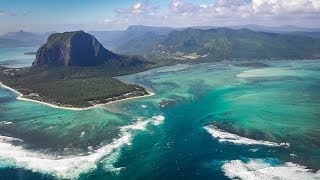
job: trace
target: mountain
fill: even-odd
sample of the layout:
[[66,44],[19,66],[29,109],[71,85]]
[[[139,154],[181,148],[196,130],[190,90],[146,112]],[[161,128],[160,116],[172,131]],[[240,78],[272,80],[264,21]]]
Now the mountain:
[[60,66],[95,66],[104,64],[107,61],[113,59],[118,59],[121,57],[114,53],[104,48],[98,41],[95,37],[83,31],[75,31],[73,32],[57,33],[50,35],[46,43],[37,50],[36,59],[33,64],[34,67],[37,66],[55,65]]
[[[93,35],[98,39],[100,43],[108,49],[117,52],[123,52],[127,53],[128,49],[126,44],[130,44],[134,42],[134,40],[145,39],[144,35],[149,36],[148,32],[159,36],[155,38],[162,36],[166,36],[173,31],[181,31],[187,29],[188,27],[177,28],[167,27],[157,27],[137,25],[131,25],[126,30],[108,31],[89,31],[89,33]],[[0,47],[13,47],[36,46],[46,43],[45,42],[49,35],[56,32],[49,32],[41,34],[37,33],[28,32],[21,30],[16,32],[10,32],[0,37],[0,38],[7,39],[6,41],[2,40],[0,43]],[[320,28],[307,28],[292,26],[286,26],[272,27],[249,24],[250,25],[238,26],[230,26],[227,28],[234,29],[243,29],[243,28],[258,32],[269,32],[283,34],[303,35],[304,36],[319,38]],[[208,26],[196,26],[190,28],[194,29],[198,29],[207,30],[212,29],[218,27]],[[19,42],[12,42],[12,40],[15,40]],[[128,53],[134,52],[133,50]]]
[[7,48],[22,47],[26,47],[30,46],[30,44],[23,41],[22,41],[11,39],[0,38],[0,48]]
[[[169,34],[174,31],[179,32],[189,29],[209,30],[214,29],[225,29],[223,28],[218,28],[210,26],[203,26],[187,28],[178,28],[162,27],[140,26],[130,26],[124,31],[117,31],[117,34],[110,32],[106,34],[113,34],[111,39],[109,37],[109,45],[113,44],[112,48],[115,52],[131,54],[147,54],[156,49],[156,51],[160,52],[161,48],[157,48],[155,47],[159,45],[168,37],[169,39]],[[311,32],[319,29],[304,28],[292,26],[287,26],[271,27],[255,25],[246,25],[244,26],[233,26],[227,29],[238,31],[241,31],[242,29],[246,29],[257,32],[266,32],[279,34],[290,35],[297,35],[315,38],[320,38],[319,32]],[[104,35],[105,38],[110,36]],[[303,31],[296,31],[298,30],[305,30]]]
[[3,35],[2,38],[18,40],[27,42],[28,41],[38,41],[36,40],[40,41],[44,39],[41,35],[35,34],[30,32],[26,32],[22,30],[21,30],[17,32],[9,32]]
[[117,52],[131,54],[142,54],[150,52],[154,49],[153,48],[160,44],[160,43],[168,36],[155,34],[151,32],[148,32],[144,34],[134,38],[126,42],[119,45],[116,49]]
[[299,32],[320,32],[320,28],[308,28],[293,26],[277,26],[271,27],[273,26],[263,26],[252,24],[247,24],[249,25],[239,26],[230,26],[227,28],[236,29],[248,29],[253,31],[264,32],[282,33]]
[[121,42],[121,37],[123,36],[124,32],[125,31],[90,31],[87,33],[91,34],[97,38],[102,45],[108,49],[112,50],[116,49],[116,48]]
[[175,31],[169,34],[167,38],[163,41],[159,47],[155,47],[155,53],[157,54],[166,55],[174,58],[183,59],[212,58],[210,59],[227,59],[248,58],[252,59],[259,58],[320,58],[320,40],[308,37],[293,35],[289,35],[260,32],[256,32],[246,29],[240,29],[238,30],[226,28],[219,28],[207,30],[203,30],[190,28],[180,31]]
[[151,33],[159,35],[167,35],[174,30],[178,30],[177,28],[165,27],[155,27],[149,26],[135,25],[131,25],[133,26],[129,26],[126,31],[128,32],[135,33],[145,34],[146,33]]
[[302,32],[296,31],[298,32],[290,32],[285,34],[292,35],[298,35],[305,36],[309,37],[316,38],[320,39],[320,31],[318,32]]
[[234,29],[247,29],[258,32],[268,32],[282,34],[295,35],[299,35],[316,38],[320,38],[320,28],[308,28],[293,26],[280,26],[276,27],[262,26],[251,24],[243,26],[230,26],[227,28]]
[[46,34],[39,34],[28,32],[21,30],[20,31],[14,32],[9,32],[5,34],[0,37],[2,39],[0,42],[0,47],[23,47],[38,46],[44,43],[49,34],[45,33]]
[[[151,33],[155,35],[159,35],[156,38],[167,35],[174,30],[178,30],[178,29],[167,27],[154,27],[150,26],[132,25],[134,26],[129,26],[126,30],[122,31],[89,31],[89,33],[93,35],[106,47],[117,52],[128,52],[127,47],[129,47],[125,44],[131,44],[134,40],[139,39],[140,42],[140,38],[145,39],[144,36],[146,36],[151,35],[148,33]],[[122,48],[125,47],[125,49]]]
[[58,33],[55,31],[48,31],[50,32],[46,32],[40,35],[46,40],[51,34],[53,34]]
[[128,56],[118,55],[104,48],[93,35],[88,34],[83,31],[74,31],[72,32],[57,33],[50,35],[46,43],[40,47],[36,54],[36,58],[31,68],[27,67],[18,69],[12,68],[8,68],[0,66],[0,81],[6,85],[20,92],[25,98],[48,103],[58,106],[71,107],[89,107],[95,105],[132,97],[144,96],[150,94],[141,86],[122,82],[111,77],[132,73],[141,72],[156,66],[153,62],[149,62],[144,58],[133,56]]

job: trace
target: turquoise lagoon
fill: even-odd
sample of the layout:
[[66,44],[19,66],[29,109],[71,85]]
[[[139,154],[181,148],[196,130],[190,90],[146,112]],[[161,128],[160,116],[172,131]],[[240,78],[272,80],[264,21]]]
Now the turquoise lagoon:
[[18,67],[16,68],[30,66],[34,60],[35,59],[35,55],[28,55],[23,53],[25,53],[36,52],[39,47],[22,47],[18,48],[0,48],[0,65],[10,67]]
[[265,61],[270,67],[261,69],[252,67],[237,67],[234,62],[221,62],[201,64],[184,64],[159,68],[136,74],[119,77],[123,81],[141,84],[156,94],[154,96],[130,100],[81,111],[76,111],[53,108],[38,103],[16,100],[17,95],[5,88],[0,88],[0,179],[167,179],[227,179],[231,178],[254,179],[315,179],[320,178],[320,100],[320,61],[312,60],[291,61],[283,60],[281,61]]

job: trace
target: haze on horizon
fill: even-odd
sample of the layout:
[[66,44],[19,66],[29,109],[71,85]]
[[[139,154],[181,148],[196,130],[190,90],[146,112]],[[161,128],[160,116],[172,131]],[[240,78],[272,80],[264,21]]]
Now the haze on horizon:
[[132,25],[160,26],[173,27],[210,26],[237,26],[251,24],[255,24],[265,26],[283,26],[290,25],[303,27],[316,28],[320,27],[320,0],[160,0],[131,0],[113,1],[109,0],[79,1],[73,0],[65,1],[61,0],[51,1],[32,0],[28,1],[20,0],[14,1],[5,1],[1,2],[0,13],[1,33],[21,30],[37,32],[77,30],[77,29],[90,30],[120,30]]

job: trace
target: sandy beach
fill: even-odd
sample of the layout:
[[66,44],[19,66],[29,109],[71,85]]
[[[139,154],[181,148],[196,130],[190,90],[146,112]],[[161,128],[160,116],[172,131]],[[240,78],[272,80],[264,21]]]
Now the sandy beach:
[[86,110],[99,107],[104,105],[116,103],[124,101],[132,100],[133,99],[149,97],[155,95],[155,93],[151,92],[148,91],[149,94],[142,96],[138,96],[126,98],[114,101],[111,101],[107,103],[97,104],[96,105],[84,108],[79,108],[67,107],[59,106],[44,102],[31,99],[25,98],[23,96],[23,94],[22,94],[16,90],[3,84],[0,81],[0,87],[7,89],[17,94],[18,96],[17,98],[18,100],[27,101],[33,102],[41,104],[55,108],[58,108],[68,110],[73,110],[77,111]]

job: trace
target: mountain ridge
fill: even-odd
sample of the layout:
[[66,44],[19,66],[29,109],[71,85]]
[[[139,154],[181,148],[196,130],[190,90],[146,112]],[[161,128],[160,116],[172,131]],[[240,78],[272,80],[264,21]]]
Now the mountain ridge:
[[314,38],[298,35],[291,35],[263,32],[256,32],[245,28],[241,29],[219,28],[205,30],[189,28],[181,31],[174,31],[168,35],[168,36],[162,43],[161,41],[159,47],[155,47],[154,52],[156,54],[170,56],[174,58],[180,54],[184,55],[193,54],[197,54],[200,56],[206,55],[206,58],[219,59],[249,59],[272,58],[319,58],[320,46],[320,40]]

